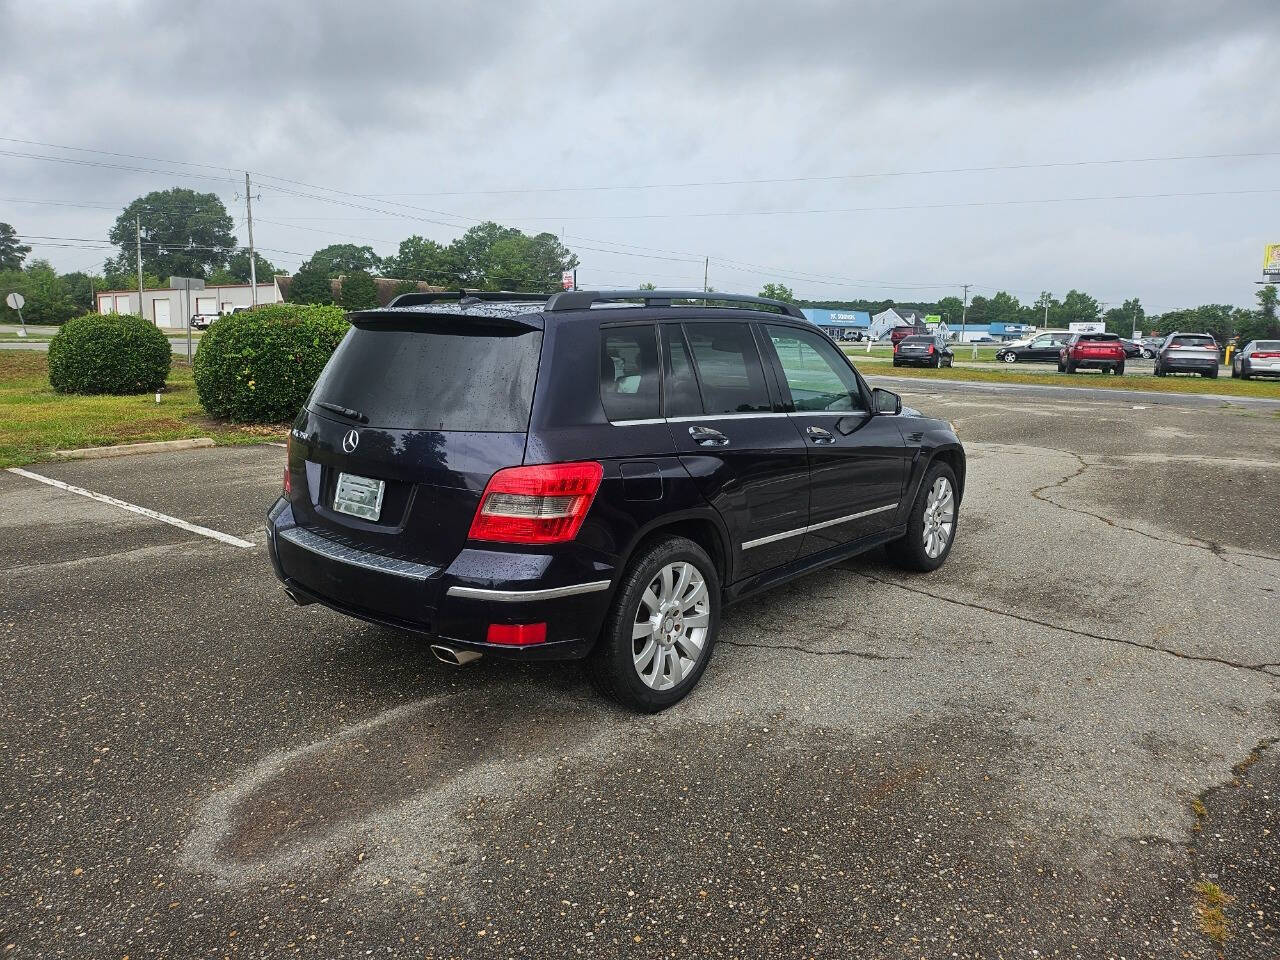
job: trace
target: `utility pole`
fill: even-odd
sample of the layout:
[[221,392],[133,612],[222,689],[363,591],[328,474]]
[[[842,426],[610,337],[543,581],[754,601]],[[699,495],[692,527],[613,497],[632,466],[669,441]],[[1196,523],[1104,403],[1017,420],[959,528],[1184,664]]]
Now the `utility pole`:
[[704,258],[704,288],[702,292],[707,293],[709,288],[708,284],[709,270],[709,256]]
[[255,308],[258,304],[258,300],[256,276],[256,255],[254,245],[249,171],[245,171],[245,191],[249,260],[251,295],[251,305]]
[[143,302],[143,292],[144,288],[143,271],[141,253],[141,237],[140,216],[135,215],[136,262],[138,278],[139,304],[139,316],[145,317]]
[[960,338],[961,343],[965,342],[965,330],[967,319],[967,312],[968,294],[971,284],[962,284],[963,291],[962,324]]

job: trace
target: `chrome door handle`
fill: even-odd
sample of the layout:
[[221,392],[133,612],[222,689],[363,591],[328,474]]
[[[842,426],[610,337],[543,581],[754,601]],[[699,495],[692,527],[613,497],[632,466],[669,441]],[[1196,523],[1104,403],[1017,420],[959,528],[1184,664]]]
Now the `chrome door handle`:
[[825,429],[815,425],[809,425],[806,429],[806,433],[813,443],[818,444],[833,444],[835,440],[835,436]]
[[689,426],[689,434],[696,444],[703,446],[711,446],[716,447],[729,445],[729,438],[722,433],[714,429],[699,425]]

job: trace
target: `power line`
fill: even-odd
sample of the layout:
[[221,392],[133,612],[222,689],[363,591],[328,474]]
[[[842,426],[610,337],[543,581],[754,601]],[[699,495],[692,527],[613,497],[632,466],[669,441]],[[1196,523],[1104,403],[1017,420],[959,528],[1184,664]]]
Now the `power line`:
[[825,182],[866,179],[921,177],[952,174],[1154,163],[1209,160],[1270,158],[1280,156],[1280,152],[1247,152],[1239,153],[1204,154],[1021,163],[930,169],[869,172],[791,177],[750,178],[656,183],[510,188],[409,193],[379,193],[366,195],[370,197],[428,197],[610,191],[697,188],[703,187]]

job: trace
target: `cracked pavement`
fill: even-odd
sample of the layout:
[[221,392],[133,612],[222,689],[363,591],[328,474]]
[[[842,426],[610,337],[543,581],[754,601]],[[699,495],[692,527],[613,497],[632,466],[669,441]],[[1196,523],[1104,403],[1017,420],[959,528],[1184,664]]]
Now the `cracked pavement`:
[[[699,689],[681,706],[655,717],[629,716],[598,700],[572,666],[479,663],[460,671],[437,663],[417,640],[285,600],[260,549],[246,552],[0,472],[0,670],[7,688],[0,714],[0,956],[827,957],[1267,957],[1280,953],[1275,796],[1280,789],[1280,510],[1280,417],[1248,406],[1143,402],[1077,390],[1068,398],[959,389],[911,384],[905,402],[956,422],[971,459],[954,554],[934,575],[906,576],[871,553],[725,610],[721,643]],[[262,544],[261,518],[279,483],[279,448],[231,448],[34,467],[48,475]],[[1225,890],[1230,938],[1220,946],[1197,929],[1194,884],[1207,878]]]

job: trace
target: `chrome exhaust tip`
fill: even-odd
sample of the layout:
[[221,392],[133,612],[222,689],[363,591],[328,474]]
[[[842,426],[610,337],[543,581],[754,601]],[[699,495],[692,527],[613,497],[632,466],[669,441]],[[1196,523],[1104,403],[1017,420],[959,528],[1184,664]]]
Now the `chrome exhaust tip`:
[[436,658],[442,662],[455,666],[463,666],[481,658],[481,653],[469,650],[455,648],[441,644],[432,644],[430,649]]

